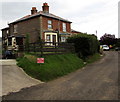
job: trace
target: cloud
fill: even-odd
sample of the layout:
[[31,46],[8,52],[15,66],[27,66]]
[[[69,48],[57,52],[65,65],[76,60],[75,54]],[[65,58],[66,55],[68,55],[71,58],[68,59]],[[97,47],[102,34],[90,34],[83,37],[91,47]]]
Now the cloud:
[[[84,32],[93,33],[95,33],[96,30],[98,30],[98,35],[99,39],[104,33],[116,34],[116,37],[118,37],[118,13],[117,8],[118,10],[117,1],[115,2],[111,1],[113,2],[106,3],[105,5],[105,2],[103,6],[102,4],[100,10],[99,8],[96,10],[91,10],[93,9],[87,10],[88,14],[86,13],[84,13],[85,12],[87,11],[85,9],[84,12],[83,11],[84,15],[85,16],[80,16],[74,17],[73,16],[72,21],[74,21],[73,26],[71,26],[75,29],[80,30]],[[93,6],[94,9],[97,7]]]
[[96,30],[98,30],[98,37],[102,36],[105,32],[106,33],[116,34],[117,37],[118,31],[118,26],[117,28],[118,22],[118,0],[63,0],[45,0],[47,1],[41,0],[9,0],[9,3],[8,0],[4,0],[4,2],[1,2],[3,6],[2,7],[2,11],[3,11],[2,15],[2,19],[3,25],[1,26],[0,27],[3,27],[8,24],[5,22],[10,22],[15,20],[30,13],[31,7],[34,6],[35,6],[39,9],[37,10],[41,10],[42,6],[42,3],[47,2],[49,3],[50,8],[50,12],[54,14],[69,20],[73,22],[72,24],[72,28],[74,29],[82,32],[95,33]]

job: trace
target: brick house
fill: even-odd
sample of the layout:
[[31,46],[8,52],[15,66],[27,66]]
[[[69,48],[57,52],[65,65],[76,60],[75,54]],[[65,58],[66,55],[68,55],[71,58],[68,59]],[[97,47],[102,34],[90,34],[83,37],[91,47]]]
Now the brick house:
[[38,42],[41,39],[46,42],[53,42],[53,46],[54,44],[54,42],[65,42],[67,37],[70,36],[71,36],[71,24],[72,22],[57,16],[49,12],[49,7],[47,3],[43,3],[42,10],[43,11],[38,11],[36,7],[32,7],[31,14],[32,15],[28,15],[8,24],[9,26],[9,27],[2,29],[2,33],[3,45],[12,46],[10,47],[22,45],[25,43],[26,34],[28,34],[30,39],[30,43]]

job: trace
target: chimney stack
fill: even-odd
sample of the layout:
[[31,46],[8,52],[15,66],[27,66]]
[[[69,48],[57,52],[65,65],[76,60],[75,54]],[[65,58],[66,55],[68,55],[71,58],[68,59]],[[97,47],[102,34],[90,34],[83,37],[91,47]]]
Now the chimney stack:
[[48,3],[43,3],[43,4],[42,8],[44,13],[49,13],[49,8]]
[[36,7],[32,7],[31,14],[31,15],[37,13],[37,11]]

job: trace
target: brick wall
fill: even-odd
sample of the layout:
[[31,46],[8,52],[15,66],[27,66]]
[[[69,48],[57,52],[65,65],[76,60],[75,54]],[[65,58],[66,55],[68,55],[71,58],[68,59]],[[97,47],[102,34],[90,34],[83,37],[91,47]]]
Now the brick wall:
[[16,31],[18,32],[13,35],[21,35],[26,36],[26,34],[29,34],[30,38],[30,43],[37,42],[35,41],[39,40],[40,32],[39,34],[40,30],[40,19],[41,18],[38,17],[34,18],[27,20],[26,21],[17,23],[18,29],[17,27],[18,30]]
[[[66,23],[66,27],[67,33],[71,33],[71,23],[66,22],[57,20],[58,19],[54,19],[46,17],[42,17],[42,20],[43,30],[49,30],[48,27],[48,20],[51,20],[52,22],[52,29],[53,31],[60,30],[60,32],[63,32],[63,23]],[[43,38],[44,38],[44,37],[43,36]]]
[[14,35],[14,33],[12,32],[14,32],[13,28],[14,30],[13,25],[14,24],[10,24],[9,27],[10,27],[9,31],[10,29],[10,35]]
[[[49,30],[48,27],[48,20],[51,20],[52,21],[52,25],[53,27],[52,31],[60,30],[60,32],[63,32],[63,23],[66,23],[66,27],[67,33],[71,33],[71,23],[61,21],[47,17],[45,17],[43,16],[40,22],[40,17],[36,17],[28,20],[17,23],[17,33],[14,34],[14,30],[13,29],[15,24],[11,24],[10,27],[10,33],[16,35],[21,35],[26,36],[26,34],[29,34],[30,36],[30,43],[32,43],[38,41],[40,36],[40,31],[42,35],[42,37],[43,41],[45,37],[44,36],[44,32],[42,31]],[[41,21],[41,25],[40,23]]]

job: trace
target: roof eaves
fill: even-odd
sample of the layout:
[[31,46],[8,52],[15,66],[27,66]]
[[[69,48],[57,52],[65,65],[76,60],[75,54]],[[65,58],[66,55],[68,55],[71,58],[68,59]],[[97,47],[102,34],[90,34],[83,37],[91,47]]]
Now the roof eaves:
[[0,29],[2,30],[9,29],[9,27],[4,27],[6,28]]
[[25,18],[17,20],[13,22],[10,23],[12,24],[17,23],[23,21],[36,17],[41,15],[42,14],[39,14],[35,15]]

